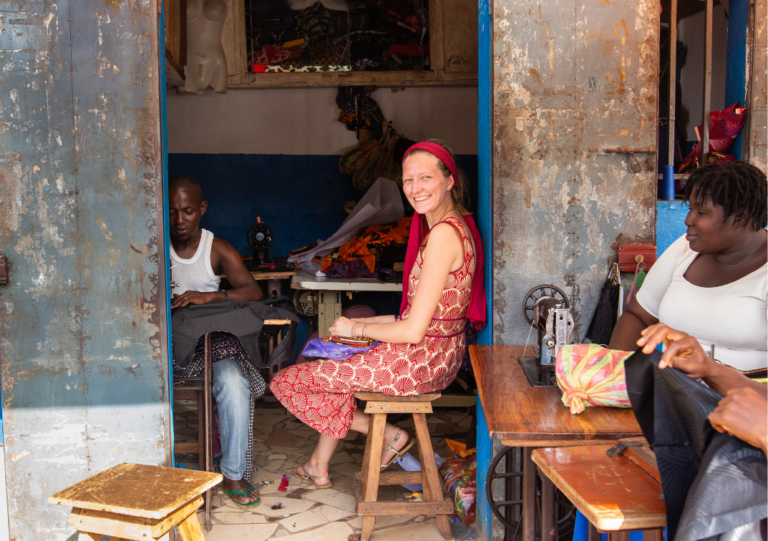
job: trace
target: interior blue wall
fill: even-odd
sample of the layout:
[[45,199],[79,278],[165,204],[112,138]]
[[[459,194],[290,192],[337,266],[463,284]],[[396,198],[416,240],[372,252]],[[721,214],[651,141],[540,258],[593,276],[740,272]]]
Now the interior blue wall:
[[688,212],[688,205],[682,201],[659,201],[657,204],[657,252],[660,256],[673,242],[686,233],[686,228],[684,221]]
[[[286,256],[292,250],[329,237],[338,229],[347,216],[343,209],[344,202],[362,197],[352,185],[350,177],[339,172],[337,155],[197,154],[168,154],[168,176],[190,175],[200,183],[209,205],[200,225],[233,245],[242,255],[252,255],[245,241],[245,234],[258,216],[273,229],[275,237],[271,250],[272,256]],[[367,293],[354,294],[352,300],[343,295],[342,308],[354,304],[364,304],[372,307],[379,314],[396,313],[400,305],[399,295]],[[478,186],[478,163],[476,155],[458,155],[457,166],[467,175],[469,199],[468,210],[476,215]],[[297,346],[293,358],[297,357],[308,335],[309,324],[302,316],[297,335]],[[292,298],[293,293],[287,280],[283,284],[283,294]]]
[[[201,222],[202,226],[233,245],[243,255],[251,255],[245,240],[245,233],[259,215],[274,230],[275,238],[271,251],[274,256],[285,256],[292,250],[331,236],[339,227],[347,216],[343,209],[344,202],[360,198],[360,194],[352,185],[350,177],[339,172],[338,166],[339,156],[327,155],[198,154],[169,154],[169,176],[190,175],[200,182],[209,207]],[[477,155],[462,155],[457,157],[457,166],[466,173],[469,181],[470,211],[477,212]]]

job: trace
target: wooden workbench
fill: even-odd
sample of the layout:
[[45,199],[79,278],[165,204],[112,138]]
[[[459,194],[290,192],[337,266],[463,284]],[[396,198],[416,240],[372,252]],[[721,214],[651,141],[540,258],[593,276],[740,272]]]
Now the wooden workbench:
[[[536,469],[531,458],[531,450],[536,447],[558,447],[614,443],[619,439],[642,438],[642,432],[630,409],[588,407],[584,412],[574,416],[563,404],[558,390],[553,387],[532,387],[517,359],[523,355],[524,346],[470,346],[470,354],[479,394],[491,439],[500,441],[503,447],[492,464],[494,470],[500,455],[518,447],[524,447],[523,480],[523,541],[533,541],[535,534],[535,522]],[[548,532],[543,538],[551,538],[553,515],[554,489],[549,480],[543,478],[542,495],[542,531]],[[526,356],[536,357],[536,349],[528,347]],[[487,484],[493,481],[493,471],[488,471]],[[507,494],[505,501],[512,501],[512,494]],[[494,506],[494,514],[499,512]]]

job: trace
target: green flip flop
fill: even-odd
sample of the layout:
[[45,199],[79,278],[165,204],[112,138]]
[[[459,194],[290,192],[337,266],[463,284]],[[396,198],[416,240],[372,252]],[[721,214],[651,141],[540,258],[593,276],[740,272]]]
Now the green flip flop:
[[249,510],[253,509],[257,507],[262,503],[259,496],[257,500],[244,504],[237,501],[232,497],[233,494],[248,497],[248,494],[256,488],[250,485],[246,491],[232,490],[230,491],[224,490],[224,492],[233,502],[237,507],[245,510]]

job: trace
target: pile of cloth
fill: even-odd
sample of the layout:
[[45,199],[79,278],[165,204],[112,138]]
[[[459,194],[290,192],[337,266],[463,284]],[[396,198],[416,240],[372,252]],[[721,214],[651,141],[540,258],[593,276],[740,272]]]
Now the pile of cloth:
[[321,270],[326,276],[333,278],[368,278],[377,277],[381,269],[393,269],[394,263],[404,263],[412,217],[403,217],[393,223],[381,226],[371,226],[360,228],[350,240],[333,252],[321,258],[316,256],[313,261],[322,265]]
[[246,5],[246,28],[250,69],[254,72],[277,71],[323,71],[428,69],[429,59],[427,2],[423,0],[275,0],[250,0]]

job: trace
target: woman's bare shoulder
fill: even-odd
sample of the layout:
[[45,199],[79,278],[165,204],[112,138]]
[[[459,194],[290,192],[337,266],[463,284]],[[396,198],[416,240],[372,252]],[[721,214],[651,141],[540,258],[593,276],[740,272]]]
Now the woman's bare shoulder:
[[442,222],[437,224],[430,230],[424,250],[426,258],[428,253],[439,254],[443,256],[450,257],[459,253],[463,250],[462,239],[459,231],[456,226],[446,222]]

